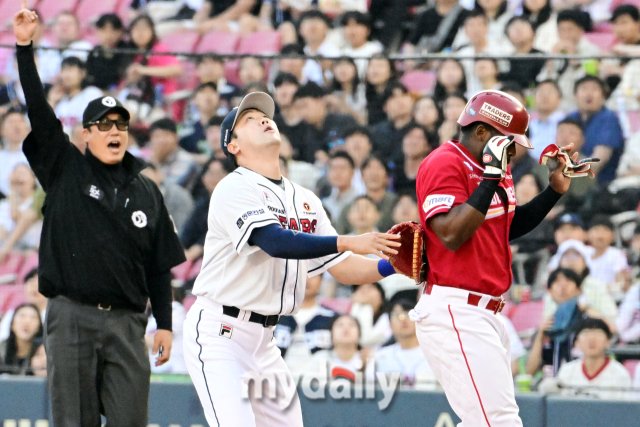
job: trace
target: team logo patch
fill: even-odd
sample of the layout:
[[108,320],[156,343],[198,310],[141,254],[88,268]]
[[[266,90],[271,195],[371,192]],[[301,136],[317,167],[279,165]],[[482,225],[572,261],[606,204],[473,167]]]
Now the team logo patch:
[[98,188],[94,185],[90,185],[90,186],[86,192],[89,196],[97,200],[101,200],[103,198],[103,194],[99,188]]
[[219,335],[226,338],[231,339],[232,335],[233,328],[230,326],[223,324],[222,323]]
[[427,197],[423,204],[423,212],[427,213],[436,207],[441,206],[446,206],[450,207],[454,204],[455,197],[451,195],[434,194]]
[[263,192],[264,195],[266,200],[270,202],[271,202],[271,200],[267,193],[265,192]]
[[116,106],[116,102],[114,98],[110,96],[103,98],[101,102],[103,103],[102,104],[108,107],[114,107]]
[[241,229],[244,224],[244,222],[242,218],[238,218],[238,219],[236,223],[236,224],[239,230],[240,229]]
[[469,108],[469,114],[473,116],[477,115],[476,114],[476,111],[472,108]]
[[147,217],[145,213],[141,211],[135,211],[132,215],[131,219],[132,219],[133,223],[136,227],[141,228],[145,227],[147,224]]
[[512,121],[513,115],[510,114],[486,102],[485,102],[478,113],[503,126],[508,127]]
[[311,209],[309,204],[306,202],[303,203],[303,207],[306,211],[310,211],[310,209]]
[[484,154],[486,155],[483,155],[483,161],[484,163],[488,163],[492,161],[492,156],[488,154]]

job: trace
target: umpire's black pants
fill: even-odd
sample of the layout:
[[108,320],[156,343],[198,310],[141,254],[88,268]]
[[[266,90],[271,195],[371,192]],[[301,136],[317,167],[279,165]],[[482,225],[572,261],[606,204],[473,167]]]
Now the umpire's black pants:
[[137,313],[126,310],[102,310],[94,306],[82,305],[62,296],[51,298],[48,305],[45,328],[45,346],[47,357],[47,376],[52,405],[53,427],[101,427],[101,413],[106,416],[108,427],[145,427],[148,421],[148,407],[150,372],[150,364],[144,339],[147,317],[144,313]]

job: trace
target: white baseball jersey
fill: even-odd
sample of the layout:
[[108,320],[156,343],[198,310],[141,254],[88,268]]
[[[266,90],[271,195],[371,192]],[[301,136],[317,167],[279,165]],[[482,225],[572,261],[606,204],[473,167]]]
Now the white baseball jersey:
[[66,97],[62,98],[55,108],[56,115],[61,122],[66,133],[70,136],[73,129],[76,125],[82,123],[82,115],[88,104],[94,99],[104,96],[101,90],[93,86],[88,86],[72,98]]
[[247,242],[253,230],[271,224],[278,224],[287,229],[324,236],[337,235],[324,211],[320,200],[311,192],[283,178],[284,188],[248,169],[240,167],[223,179],[216,187],[211,198],[208,222],[208,231],[205,242],[202,268],[192,290],[195,295],[206,297],[219,304],[233,306],[265,315],[286,314],[296,314],[303,299],[307,277],[318,275],[347,258],[352,253],[346,252],[311,260],[302,260],[273,258],[256,246],[252,246]]
[[563,395],[585,395],[602,399],[619,399],[623,400],[631,397],[632,395],[629,391],[617,390],[602,390],[609,388],[615,388],[622,389],[631,387],[632,383],[630,375],[624,366],[617,361],[607,358],[605,363],[601,369],[591,377],[586,374],[582,360],[579,359],[563,364],[558,373],[557,380],[561,386],[570,387],[562,391]]

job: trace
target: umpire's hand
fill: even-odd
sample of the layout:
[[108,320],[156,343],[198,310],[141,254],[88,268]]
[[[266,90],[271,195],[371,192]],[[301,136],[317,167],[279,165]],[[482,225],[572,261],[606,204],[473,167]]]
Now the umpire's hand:
[[27,9],[27,0],[22,0],[21,6],[21,10],[14,15],[13,24],[14,32],[16,36],[17,44],[22,45],[29,45],[31,42],[38,26],[38,17],[36,13]]
[[[152,355],[159,354],[156,358],[155,366],[161,366],[169,360],[172,347],[172,332],[167,330],[159,329],[155,332],[154,341],[154,345],[152,351]],[[161,346],[163,351],[159,352],[160,346]]]

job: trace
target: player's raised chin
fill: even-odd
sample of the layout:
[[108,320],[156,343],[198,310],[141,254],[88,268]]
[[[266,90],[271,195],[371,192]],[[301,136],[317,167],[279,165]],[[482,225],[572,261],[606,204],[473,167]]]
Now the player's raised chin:
[[[110,128],[106,131],[101,131],[95,123],[83,130],[82,136],[92,155],[105,164],[116,164],[122,160],[126,152],[128,145],[128,130],[120,131],[116,125],[112,124]],[[115,121],[126,121],[117,113],[109,113],[101,119],[109,119]]]
[[242,112],[235,125],[229,146],[229,152],[237,156],[239,155],[250,156],[254,153],[257,154],[262,153],[266,150],[272,150],[275,152],[279,152],[281,141],[280,133],[274,121],[268,118],[266,114],[256,109],[249,109]]

